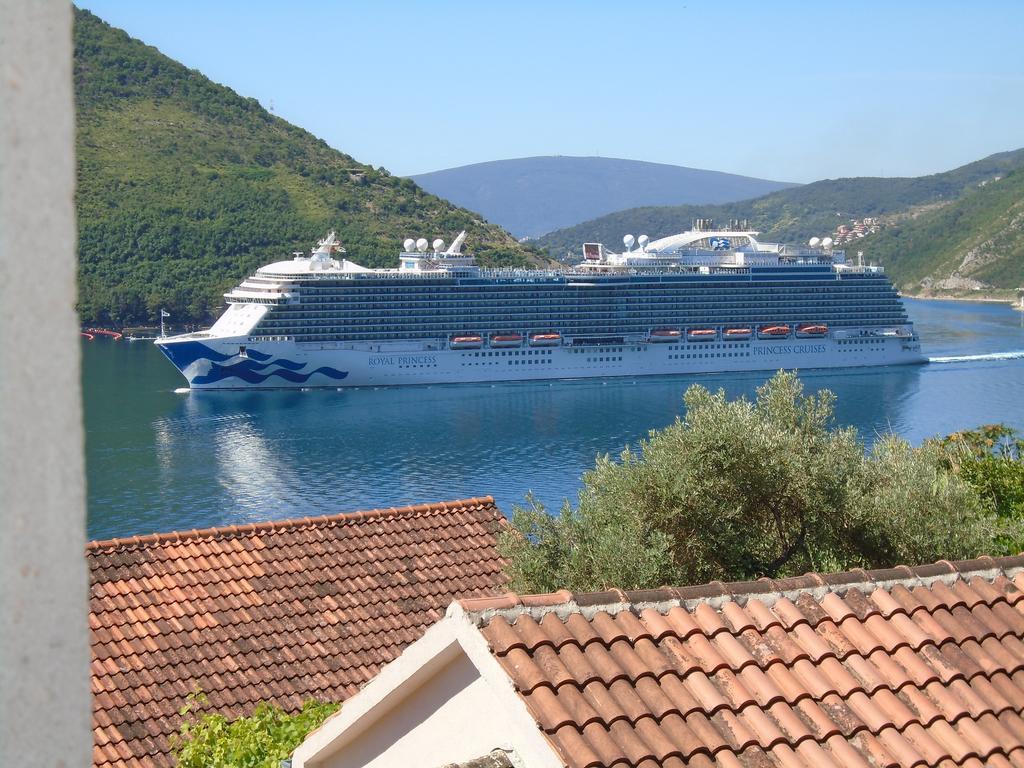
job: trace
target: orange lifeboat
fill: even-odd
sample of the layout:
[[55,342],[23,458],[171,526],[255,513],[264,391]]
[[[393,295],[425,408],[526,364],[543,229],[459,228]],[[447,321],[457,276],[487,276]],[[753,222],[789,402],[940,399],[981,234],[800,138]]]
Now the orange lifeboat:
[[519,347],[522,345],[524,337],[520,334],[495,334],[490,337],[489,345],[493,348],[506,348]]
[[451,349],[478,349],[482,347],[483,343],[483,336],[472,334],[465,335],[457,335],[450,338],[449,344]]
[[688,341],[713,341],[717,339],[718,333],[716,329],[700,328],[688,329],[686,336]]
[[828,332],[828,328],[827,325],[821,324],[804,324],[797,327],[796,332],[796,336],[800,338],[809,338],[826,336]]
[[789,336],[790,332],[790,326],[782,324],[772,325],[761,326],[758,330],[758,338],[764,339],[779,338],[784,338]]
[[671,342],[679,340],[682,335],[681,331],[674,328],[662,328],[653,330],[649,333],[649,340],[656,343]]
[[546,332],[544,333],[534,333],[529,335],[529,342],[530,346],[560,346],[562,338],[560,333],[554,332]]
[[751,338],[752,334],[752,330],[749,328],[729,328],[724,330],[724,336],[726,340],[747,340]]

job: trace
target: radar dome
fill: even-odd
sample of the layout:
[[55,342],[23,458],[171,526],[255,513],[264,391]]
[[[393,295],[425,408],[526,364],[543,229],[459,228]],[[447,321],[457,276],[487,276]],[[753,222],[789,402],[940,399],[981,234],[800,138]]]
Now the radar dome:
[[833,244],[833,239],[830,237],[826,237],[822,239],[821,244],[823,248],[830,248]]
[[817,246],[821,242],[820,238],[816,237],[813,237],[809,239],[808,245],[813,248]]
[[428,247],[428,242],[426,238],[420,238],[416,240],[415,246],[419,252],[425,252]]
[[638,242],[641,248],[645,248],[649,241],[649,237],[646,235],[639,235]]
[[404,240],[403,247],[405,252],[410,252],[414,249],[415,245],[415,240],[412,238],[407,238]]
[[632,234],[626,234],[623,238],[623,243],[627,250],[631,248],[636,240]]
[[435,252],[438,252],[444,250],[445,242],[442,238],[438,238],[433,241],[432,246]]

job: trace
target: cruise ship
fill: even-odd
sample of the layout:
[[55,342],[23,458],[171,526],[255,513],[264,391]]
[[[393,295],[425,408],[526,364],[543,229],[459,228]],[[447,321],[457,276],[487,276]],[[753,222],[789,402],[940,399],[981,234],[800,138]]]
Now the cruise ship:
[[600,243],[584,243],[582,260],[577,266],[547,270],[478,267],[471,255],[463,254],[464,231],[447,248],[442,240],[406,239],[397,268],[369,269],[349,261],[333,231],[310,252],[262,267],[226,295],[227,309],[209,330],[159,338],[155,342],[195,389],[385,386],[870,366],[923,363],[919,339],[895,289],[881,268],[847,263],[844,252],[814,238],[806,248],[758,241],[759,233],[737,223],[721,229],[700,219],[688,232],[656,240],[624,236],[624,249],[615,252]]

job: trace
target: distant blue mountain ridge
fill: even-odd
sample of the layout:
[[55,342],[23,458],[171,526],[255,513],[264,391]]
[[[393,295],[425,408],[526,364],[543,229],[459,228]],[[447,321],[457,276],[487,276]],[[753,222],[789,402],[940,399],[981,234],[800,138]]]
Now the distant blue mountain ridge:
[[641,161],[598,157],[543,156],[486,162],[411,176],[410,178],[427,191],[483,215],[489,222],[500,225],[517,237],[534,237],[617,211],[642,206],[725,203],[752,198],[799,185],[707,170]]

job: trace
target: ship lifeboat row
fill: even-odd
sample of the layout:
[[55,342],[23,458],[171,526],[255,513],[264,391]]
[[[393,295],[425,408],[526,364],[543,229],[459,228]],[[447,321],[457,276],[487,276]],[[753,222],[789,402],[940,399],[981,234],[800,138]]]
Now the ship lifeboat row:
[[517,348],[522,345],[524,338],[521,334],[509,333],[511,334],[496,334],[491,336],[489,344],[492,348]]
[[[490,348],[521,348],[525,337],[519,333],[493,334],[488,340]],[[448,342],[451,349],[478,349],[484,346],[484,337],[476,334],[453,335]],[[788,324],[771,324],[757,327],[757,338],[762,339],[777,339],[789,337],[793,329]],[[562,335],[556,332],[530,333],[528,339],[529,346],[540,347],[559,346],[562,341]],[[685,332],[675,328],[659,328],[651,331],[648,338],[650,342],[659,343],[680,341]],[[799,338],[818,338],[828,335],[828,326],[823,324],[801,324],[795,328],[795,335]],[[714,341],[719,338],[719,330],[712,328],[692,328],[685,331],[686,340],[692,342]],[[722,332],[722,338],[727,341],[750,340],[754,331],[748,327],[725,328]]]
[[534,346],[547,347],[560,345],[562,340],[561,334],[554,332],[547,332],[545,333],[534,333],[529,335],[529,342],[530,346]]
[[[716,341],[719,337],[719,330],[712,328],[689,328],[685,333],[686,340],[692,342]],[[649,335],[649,342],[670,342],[680,340],[684,335],[682,330],[671,328],[653,329]],[[724,330],[722,334],[726,340],[742,340],[751,338],[752,332],[750,328],[730,328]]]
[[804,324],[798,326],[796,330],[796,336],[799,338],[814,338],[826,336],[828,333],[828,327],[823,324]]
[[483,345],[483,336],[467,334],[452,336],[449,341],[449,345],[451,349],[480,349]]
[[[477,334],[461,334],[450,337],[448,346],[452,349],[481,349],[484,344],[484,337]],[[521,347],[524,341],[524,335],[513,333],[507,334],[494,334],[489,339],[488,345],[492,348],[516,348]],[[529,334],[528,340],[530,346],[557,346],[561,344],[561,334],[553,332]]]
[[649,341],[656,343],[671,342],[679,340],[682,335],[682,331],[672,328],[653,329],[649,335]]
[[789,336],[791,330],[789,325],[781,324],[773,324],[759,327],[757,333],[759,339],[785,338]]
[[741,328],[726,328],[723,334],[726,341],[738,341],[749,340],[752,336],[752,329],[748,327]]
[[688,341],[713,341],[717,339],[718,334],[715,329],[705,328],[696,328],[687,330],[686,337]]

